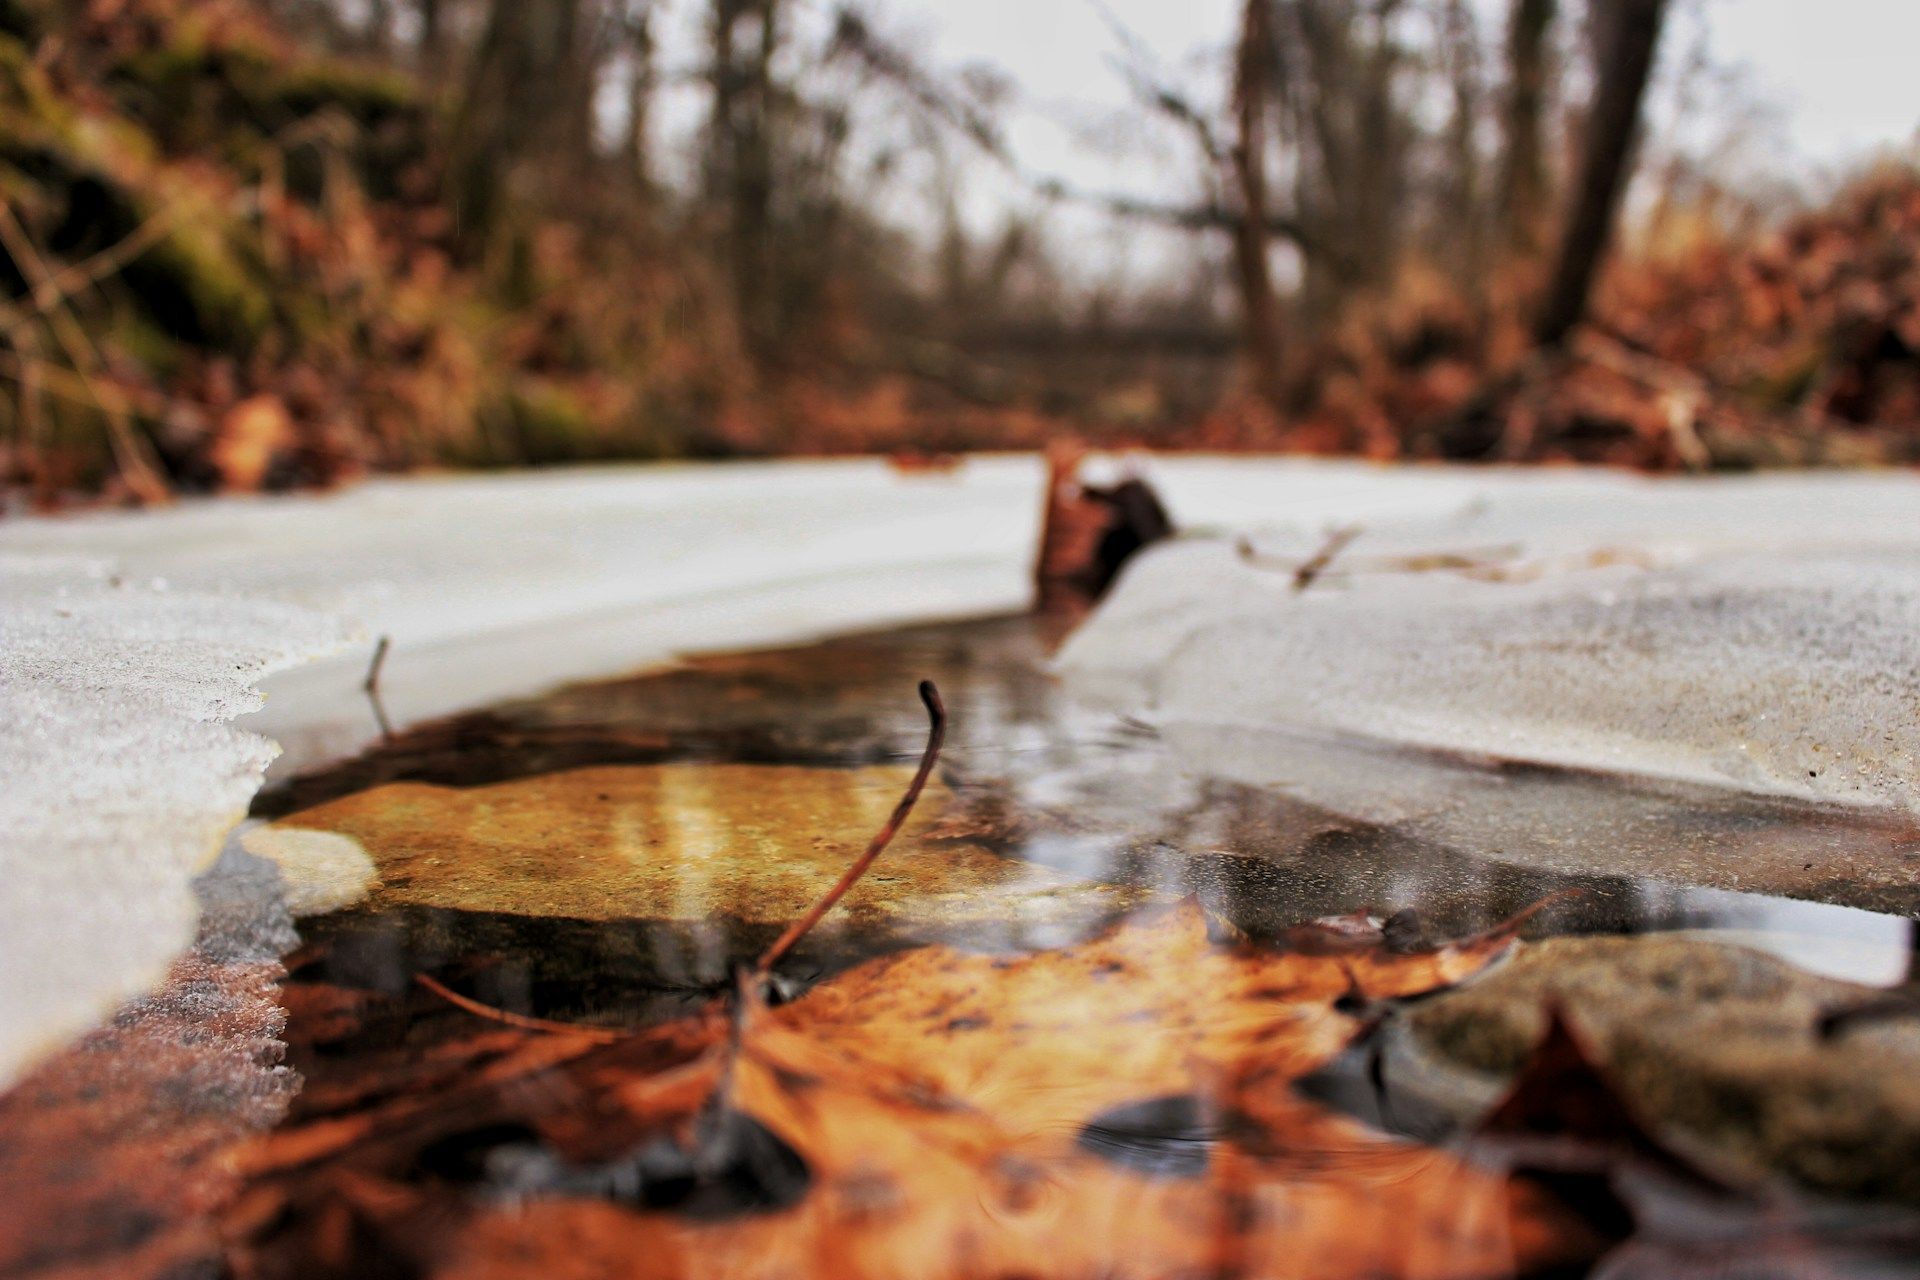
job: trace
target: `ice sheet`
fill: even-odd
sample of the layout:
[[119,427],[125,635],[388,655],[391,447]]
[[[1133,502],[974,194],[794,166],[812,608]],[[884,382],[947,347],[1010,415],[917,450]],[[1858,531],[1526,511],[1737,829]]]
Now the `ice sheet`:
[[0,776],[0,1081],[153,983],[194,937],[196,909],[190,883],[219,850],[227,828],[241,817],[275,748],[268,740],[228,723],[260,702],[253,686],[264,674],[338,646],[346,636],[339,621],[297,606],[178,590],[111,576],[98,564],[0,554]]
[[[1854,803],[1920,810],[1920,481],[1905,475],[1791,476],[1709,481],[1652,481],[1615,475],[1486,473],[1477,483],[1459,473],[1396,473],[1354,486],[1344,502],[1325,502],[1311,467],[1218,478],[1231,519],[1142,557],[1058,660],[1071,685],[1091,697],[1149,715],[1189,742],[1197,757],[1232,739],[1232,760],[1195,761],[1243,777],[1262,771],[1244,742],[1209,729],[1274,728]],[[1351,524],[1361,532],[1306,591],[1295,590],[1291,567],[1308,558],[1333,526]],[[1312,785],[1349,790],[1362,780],[1327,776]],[[1299,769],[1298,749],[1269,771]],[[1177,495],[1191,474],[1168,483]]]

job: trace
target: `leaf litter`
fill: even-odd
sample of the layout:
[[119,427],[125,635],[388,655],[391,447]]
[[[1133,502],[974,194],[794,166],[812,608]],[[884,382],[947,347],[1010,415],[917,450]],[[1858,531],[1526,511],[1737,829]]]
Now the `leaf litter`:
[[[1656,1126],[1624,1146],[1608,1135],[1613,1064],[1566,1057],[1555,1036],[1535,1048],[1507,1104],[1462,1143],[1409,1134],[1385,1113],[1372,1125],[1316,1100],[1314,1074],[1369,1045],[1406,1005],[1438,991],[1476,999],[1524,918],[1444,946],[1410,915],[1329,917],[1252,941],[1196,903],[1090,885],[1086,905],[1129,916],[1089,941],[1080,915],[1074,944],[1022,955],[992,954],[963,915],[946,919],[947,941],[818,979],[803,996],[759,965],[726,995],[693,988],[672,1021],[633,1032],[505,1014],[429,977],[410,995],[313,980],[310,953],[288,959],[297,979],[279,989],[296,1064],[319,1064],[272,1133],[198,1145],[186,1173],[218,1172],[219,1196],[195,1194],[234,1276],[372,1275],[1297,1275],[1495,1276],[1594,1270],[1593,1274],[1909,1275],[1910,1222],[1865,1223],[1703,1178],[1675,1178]],[[743,844],[778,826],[786,842],[755,847],[772,879],[730,887],[758,918],[755,950],[784,925],[798,946],[811,919],[888,921],[887,902],[912,905],[911,887],[974,865],[1024,809],[983,815],[932,779],[916,812],[898,804],[870,855],[898,828],[897,852],[864,878],[851,856],[897,793],[904,769],[710,765],[738,777],[684,807],[740,816]],[[655,858],[722,859],[726,840],[596,847],[591,837],[667,803],[658,777],[636,788],[620,821],[593,816],[603,769],[571,769],[473,788],[423,787],[453,845],[427,853],[377,809],[340,801],[325,827],[374,854],[378,911],[415,892],[412,910],[479,916],[461,896],[485,877],[435,879],[426,859],[495,861],[489,873],[511,883],[517,858],[530,872],[482,910],[539,911],[538,892],[596,901],[599,920],[650,907],[633,867]],[[143,1255],[107,1242],[84,1274],[147,1274]],[[78,1096],[51,1101],[45,1132],[87,1112]],[[1010,885],[1045,869],[999,859]],[[285,827],[329,835],[308,810]],[[718,905],[681,891],[672,912]],[[189,1255],[213,1234],[201,1225],[181,1239]],[[614,767],[655,776],[675,765]]]
[[1468,979],[1508,950],[1525,916],[1460,942],[1413,951],[1340,921],[1301,928],[1279,948],[1222,936],[1192,899],[1140,914],[1079,945],[1009,957],[935,945],[865,963],[784,1004],[768,976],[774,961],[850,890],[904,820],[937,752],[942,716],[929,692],[935,728],[916,780],[864,855],[739,978],[736,989],[687,1018],[628,1035],[522,1020],[461,1001],[488,1022],[469,1058],[432,1089],[350,1091],[242,1152],[249,1188],[228,1214],[232,1266],[240,1277],[354,1274],[595,1276],[644,1271],[661,1276],[1348,1275],[1498,1276],[1529,1273],[1595,1256],[1602,1242],[1578,1215],[1538,1187],[1444,1151],[1388,1136],[1297,1095],[1292,1083],[1340,1053],[1392,1003]]

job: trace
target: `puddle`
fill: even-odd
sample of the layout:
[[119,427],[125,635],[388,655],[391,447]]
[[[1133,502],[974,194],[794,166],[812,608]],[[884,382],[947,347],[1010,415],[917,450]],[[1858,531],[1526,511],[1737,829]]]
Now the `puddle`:
[[[864,961],[932,944],[999,958],[1084,942],[1123,917],[1195,896],[1222,928],[1273,941],[1312,919],[1368,912],[1402,945],[1468,936],[1569,888],[1530,923],[1528,937],[1664,933],[1746,947],[1823,978],[1880,987],[1906,983],[1913,946],[1912,831],[1872,815],[1486,762],[1409,757],[1348,742],[1210,743],[1216,776],[1197,777],[1175,763],[1194,754],[1151,726],[1074,705],[1047,674],[1044,626],[1023,618],[905,629],[790,650],[704,659],[672,672],[577,687],[407,729],[356,758],[272,783],[217,874],[258,874],[259,858],[281,863],[301,932],[282,988],[290,1066],[302,1082],[268,1146],[327,1138],[349,1152],[382,1150],[379,1129],[340,1135],[373,1111],[461,1094],[513,1052],[500,1028],[419,987],[419,974],[511,1015],[666,1035],[704,1004],[842,871],[891,809],[926,737],[914,683],[937,680],[951,714],[947,752],[920,809],[870,877],[779,969],[779,991],[795,997]],[[1084,1132],[1165,1156],[1126,1107]],[[1183,1169],[1212,1123],[1184,1099],[1169,1161]],[[501,1119],[476,1161],[521,1151],[530,1139]],[[554,1066],[553,1088],[574,1089],[573,1067]],[[596,1163],[593,1185],[625,1173]],[[552,1185],[587,1186],[577,1171]]]
[[[610,766],[749,765],[845,770],[909,766],[925,734],[911,690],[921,676],[937,679],[952,712],[937,825],[1023,865],[1175,896],[1197,892],[1210,908],[1259,936],[1319,915],[1416,909],[1439,931],[1470,932],[1560,889],[1580,887],[1583,897],[1550,913],[1542,923],[1557,933],[1731,927],[1841,975],[1878,984],[1898,980],[1920,900],[1920,840],[1908,824],[1858,812],[1553,770],[1439,759],[1313,738],[1293,742],[1285,777],[1275,775],[1273,742],[1214,753],[1241,766],[1194,777],[1153,727],[1076,706],[1045,673],[1047,636],[1027,618],[906,629],[790,650],[707,659],[674,672],[579,687],[412,729],[354,760],[269,787],[254,812],[273,820],[397,782],[472,792],[518,781],[530,803],[546,789],[559,809],[589,791],[590,771]],[[833,831],[789,831],[795,837],[847,840],[889,804],[893,781],[873,773],[869,807]],[[732,798],[689,794],[674,806],[678,822],[726,822]],[[644,770],[625,776],[643,790],[702,775]],[[613,915],[658,915],[627,902],[607,906]],[[730,780],[750,791],[750,773]]]

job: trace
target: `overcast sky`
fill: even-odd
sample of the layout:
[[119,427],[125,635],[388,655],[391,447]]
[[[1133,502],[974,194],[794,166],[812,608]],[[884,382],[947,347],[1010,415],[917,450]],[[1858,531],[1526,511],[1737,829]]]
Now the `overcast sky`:
[[[1223,58],[1242,0],[867,0],[886,34],[928,65],[949,73],[975,63],[1005,74],[1016,89],[1001,118],[1022,167],[1094,190],[1173,200],[1195,191],[1197,166],[1189,138],[1131,108],[1128,89],[1114,66],[1121,42],[1105,14],[1134,35],[1164,76],[1203,101],[1218,102],[1224,91]],[[1716,134],[1719,119],[1711,108],[1697,120],[1689,150],[1709,153],[1730,177],[1828,179],[1880,148],[1910,144],[1920,123],[1920,0],[1676,0],[1664,53],[1672,67],[1703,39],[1716,65],[1738,70],[1740,100],[1762,109],[1738,146]],[[1056,244],[1074,258],[1154,275],[1192,249],[1162,233],[1068,207],[1054,209],[1046,220]],[[1012,210],[1034,207],[1037,198],[978,157],[961,155],[959,191],[964,218],[977,232],[990,233]],[[667,10],[679,20],[667,43],[693,51],[701,44],[702,5],[674,5]],[[667,129],[692,130],[704,109],[691,91],[659,119]],[[1474,0],[1494,37],[1502,29],[1510,0]],[[831,0],[801,0],[799,13],[822,30],[831,17]],[[898,196],[909,201],[920,182],[910,178]]]
[[[1795,151],[1810,162],[1831,163],[1912,134],[1920,115],[1920,0],[1694,0],[1704,8],[1711,47],[1720,60],[1746,68],[1756,89],[1783,109]],[[968,0],[964,3],[931,3],[927,0],[885,0],[883,9],[926,34],[936,55],[950,63],[978,59],[1003,67],[1035,98],[1122,105],[1124,92],[1107,59],[1116,45],[1100,14],[1100,0]],[[1105,0],[1106,8],[1170,64],[1221,46],[1232,32],[1239,0]],[[1478,0],[1497,24],[1506,7],[1502,0]],[[1685,16],[1674,29],[1685,34]]]
[[1749,68],[1759,88],[1773,96],[1783,109],[1791,145],[1802,159],[1827,164],[1842,162],[1883,144],[1910,140],[1920,120],[1920,76],[1916,70],[1916,54],[1920,54],[1920,4],[1912,0],[1710,0],[1707,12],[1713,46],[1722,58]]

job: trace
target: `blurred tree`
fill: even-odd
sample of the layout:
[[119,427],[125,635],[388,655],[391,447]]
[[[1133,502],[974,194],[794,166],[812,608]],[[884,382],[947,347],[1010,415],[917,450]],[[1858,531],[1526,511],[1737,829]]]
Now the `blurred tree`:
[[592,39],[597,11],[597,0],[490,0],[484,24],[465,73],[449,139],[450,194],[460,239],[470,249],[482,248],[498,228],[505,210],[516,207],[541,208],[552,197],[575,192],[591,166],[594,139],[593,108],[599,70]]
[[1258,393],[1277,411],[1284,405],[1285,390],[1280,310],[1269,254],[1268,176],[1269,124],[1276,105],[1277,43],[1271,0],[1245,0],[1234,65],[1232,108],[1237,133],[1231,147],[1231,165],[1239,208],[1234,227],[1234,252],[1248,359]]
[[1405,0],[1276,0],[1287,47],[1296,51],[1288,97],[1299,147],[1296,199],[1306,238],[1302,300],[1310,315],[1334,316],[1351,296],[1391,279],[1399,264],[1408,203],[1409,163],[1417,127],[1403,103],[1413,71],[1399,26]]
[[707,198],[723,222],[722,258],[731,283],[738,324],[748,349],[760,361],[770,356],[776,335],[772,218],[780,110],[772,67],[781,43],[781,0],[713,0],[710,22],[710,107],[705,178]]
[[1549,38],[1557,10],[1556,0],[1513,0],[1507,34],[1507,79],[1502,113],[1503,143],[1497,204],[1504,244],[1524,254],[1538,251],[1547,180],[1547,165],[1542,122],[1546,97]]
[[1605,0],[1596,7],[1597,84],[1585,128],[1578,172],[1571,192],[1572,200],[1548,287],[1534,326],[1534,340],[1543,347],[1557,347],[1584,317],[1596,274],[1612,238],[1638,132],[1642,105],[1667,7],[1667,0]]
[[1452,182],[1441,195],[1437,212],[1444,234],[1434,238],[1436,256],[1453,268],[1455,278],[1464,283],[1476,282],[1484,272],[1487,240],[1484,206],[1486,196],[1479,133],[1486,93],[1478,24],[1469,0],[1442,0],[1435,22],[1436,66],[1449,91],[1449,114],[1440,150]]
[[626,112],[621,149],[635,187],[649,198],[656,186],[651,142],[652,104],[658,89],[658,74],[656,64],[656,36],[657,4],[652,0],[628,0],[620,9],[620,25],[627,65]]

